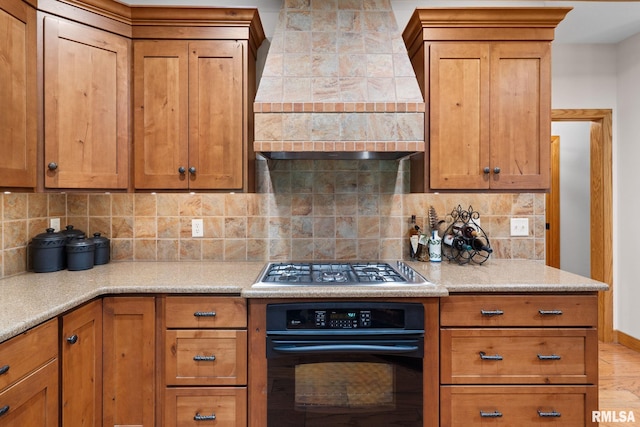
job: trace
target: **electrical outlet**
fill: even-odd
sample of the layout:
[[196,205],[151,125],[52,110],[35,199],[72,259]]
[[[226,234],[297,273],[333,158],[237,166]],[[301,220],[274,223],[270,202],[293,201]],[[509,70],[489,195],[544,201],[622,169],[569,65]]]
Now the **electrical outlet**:
[[510,227],[510,236],[529,236],[529,218],[511,218]]
[[203,223],[203,219],[192,219],[192,237],[204,237]]
[[60,230],[61,225],[60,218],[51,218],[49,223],[49,227],[54,229],[55,232],[61,231]]

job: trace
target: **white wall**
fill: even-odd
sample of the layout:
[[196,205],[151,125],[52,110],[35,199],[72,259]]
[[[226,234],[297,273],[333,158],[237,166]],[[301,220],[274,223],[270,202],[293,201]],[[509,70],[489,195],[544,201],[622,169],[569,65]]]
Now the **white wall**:
[[640,340],[640,311],[638,307],[640,300],[640,271],[638,235],[634,228],[638,221],[637,217],[640,213],[640,179],[638,175],[640,162],[640,34],[619,43],[617,47],[618,90],[617,111],[618,124],[615,128],[617,132],[617,163],[614,168],[614,178],[618,184],[616,193],[617,197],[614,207],[617,211],[616,223],[617,229],[615,244],[615,271],[619,274],[614,278],[616,289],[616,305],[615,316],[617,320],[617,329]]

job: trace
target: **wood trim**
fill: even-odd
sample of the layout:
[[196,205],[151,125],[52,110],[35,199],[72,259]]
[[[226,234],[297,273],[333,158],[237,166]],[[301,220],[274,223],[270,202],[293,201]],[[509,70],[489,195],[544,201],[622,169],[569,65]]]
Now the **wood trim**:
[[640,352],[640,340],[621,331],[615,329],[614,334],[614,341],[626,347],[635,351]]
[[551,187],[550,192],[546,194],[546,207],[545,211],[547,228],[545,232],[546,242],[546,265],[560,269],[560,186],[560,169],[559,165],[560,159],[560,154],[559,150],[560,144],[560,136],[551,136]]
[[599,339],[605,342],[613,342],[614,338],[613,327],[613,295],[614,291],[613,274],[613,195],[612,172],[612,109],[552,109],[552,121],[586,121],[591,122],[591,239],[591,278],[609,284],[610,290],[599,293],[599,314],[598,331]]

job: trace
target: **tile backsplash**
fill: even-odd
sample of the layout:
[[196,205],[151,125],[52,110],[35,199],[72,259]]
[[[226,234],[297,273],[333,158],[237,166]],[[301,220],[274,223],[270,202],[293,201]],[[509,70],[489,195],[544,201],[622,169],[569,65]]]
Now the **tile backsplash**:
[[[481,224],[490,239],[495,258],[544,260],[545,254],[545,195],[537,193],[485,193],[408,194],[408,162],[368,160],[362,161],[327,160],[313,161],[258,161],[258,194],[189,193],[5,193],[0,195],[2,211],[0,227],[2,278],[27,271],[27,246],[32,237],[46,230],[50,218],[60,218],[62,226],[70,224],[91,236],[95,231],[111,239],[113,261],[226,261],[399,259],[408,257],[408,229],[410,216],[416,214],[419,224],[426,226],[428,208],[433,205],[441,219],[459,205],[466,209],[471,206],[481,214]],[[528,237],[509,237],[509,219],[513,216],[530,218],[530,232]],[[194,217],[203,219],[204,238],[191,238],[191,221]]]

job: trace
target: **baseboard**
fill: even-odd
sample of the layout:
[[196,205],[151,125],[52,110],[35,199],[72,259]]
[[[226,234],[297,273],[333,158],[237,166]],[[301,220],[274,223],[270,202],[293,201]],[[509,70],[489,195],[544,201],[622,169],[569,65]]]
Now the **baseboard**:
[[617,330],[614,330],[614,342],[616,342],[635,351],[640,352],[640,340],[634,337]]

